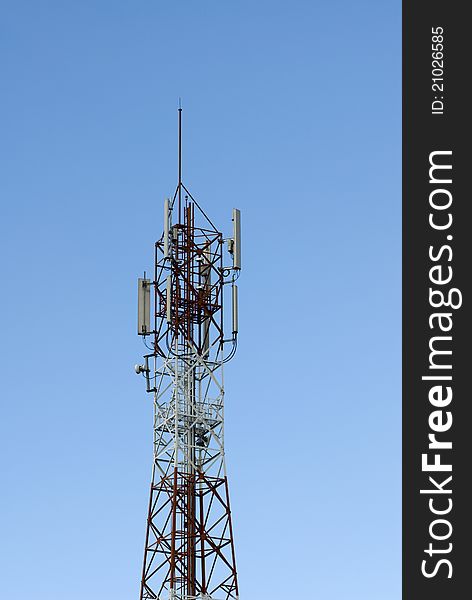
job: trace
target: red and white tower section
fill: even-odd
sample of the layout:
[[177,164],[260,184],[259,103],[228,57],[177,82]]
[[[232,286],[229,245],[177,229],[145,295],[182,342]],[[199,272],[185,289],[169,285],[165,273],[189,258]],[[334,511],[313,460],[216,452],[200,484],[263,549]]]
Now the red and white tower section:
[[239,598],[232,523],[224,449],[224,397],[223,366],[235,355],[238,332],[238,291],[236,283],[241,270],[240,211],[233,208],[231,237],[226,238],[219,232],[181,181],[180,126],[182,113],[179,109],[179,181],[174,196],[164,202],[164,232],[155,245],[155,263],[153,279],[144,277],[138,281],[138,331],[149,350],[142,365],[137,365],[136,371],[145,377],[147,391],[154,396],[154,451],[140,596],[140,600],[226,600]]

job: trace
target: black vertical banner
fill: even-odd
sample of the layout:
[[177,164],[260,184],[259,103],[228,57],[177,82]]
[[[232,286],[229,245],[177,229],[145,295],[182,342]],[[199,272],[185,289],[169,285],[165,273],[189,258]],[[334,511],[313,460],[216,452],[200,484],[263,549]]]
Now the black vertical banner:
[[472,424],[472,351],[472,304],[470,280],[472,275],[472,164],[470,115],[472,101],[470,97],[472,28],[465,12],[470,8],[466,2],[439,2],[435,0],[404,0],[403,6],[403,600],[456,600],[472,596]]

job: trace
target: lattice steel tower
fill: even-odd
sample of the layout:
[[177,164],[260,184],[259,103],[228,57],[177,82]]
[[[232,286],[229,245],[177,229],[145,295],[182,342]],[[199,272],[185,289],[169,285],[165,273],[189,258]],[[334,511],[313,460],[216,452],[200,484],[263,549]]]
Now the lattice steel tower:
[[[141,278],[138,282],[138,330],[150,351],[144,357],[144,364],[135,367],[146,378],[146,390],[154,397],[154,455],[140,595],[140,600],[186,600],[197,599],[226,600],[239,598],[224,449],[224,402],[223,365],[235,354],[238,330],[237,281],[240,271],[240,212],[233,208],[233,234],[228,240],[218,231],[182,182],[181,139],[181,109],[179,109],[179,166],[178,184],[173,197],[164,201],[164,233],[155,245],[155,266],[153,279]],[[225,320],[222,300],[231,298],[232,312]],[[224,263],[225,245],[230,253],[229,266]]]

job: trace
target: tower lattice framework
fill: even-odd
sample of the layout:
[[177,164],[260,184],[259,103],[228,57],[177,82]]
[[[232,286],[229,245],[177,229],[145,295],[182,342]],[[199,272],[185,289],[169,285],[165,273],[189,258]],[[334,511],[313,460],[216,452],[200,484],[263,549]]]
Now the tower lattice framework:
[[[239,598],[232,524],[224,450],[224,400],[223,365],[235,354],[237,335],[237,288],[235,283],[240,271],[239,244],[239,211],[233,210],[233,237],[225,240],[181,181],[180,140],[181,113],[179,109],[179,181],[173,198],[164,202],[164,233],[155,246],[155,265],[153,278],[139,280],[141,309],[138,326],[150,351],[144,356],[145,362],[136,369],[145,376],[147,389],[154,397],[154,454],[140,595],[140,600],[189,600],[193,599],[226,600]],[[232,300],[231,334],[226,339],[223,301],[226,296]],[[224,264],[225,242],[233,257],[231,267]],[[146,318],[147,302],[152,305],[151,318]]]

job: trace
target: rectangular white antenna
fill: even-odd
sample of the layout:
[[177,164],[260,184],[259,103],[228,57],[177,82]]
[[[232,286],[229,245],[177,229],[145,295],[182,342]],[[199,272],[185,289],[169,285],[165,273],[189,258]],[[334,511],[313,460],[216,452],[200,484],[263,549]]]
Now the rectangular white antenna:
[[233,268],[240,270],[241,268],[241,240],[240,217],[240,209],[233,208],[232,216],[233,226]]
[[210,323],[210,319],[207,317],[203,322],[202,326],[203,340],[203,356],[208,359],[209,347]]
[[238,333],[238,289],[237,285],[233,284],[232,289],[232,333],[234,334]]
[[169,199],[166,198],[164,202],[164,258],[168,258],[169,252]]
[[149,356],[145,356],[144,373],[146,380],[146,389],[148,392],[152,391],[151,388],[150,372],[149,361]]
[[171,294],[172,290],[171,275],[167,276],[166,291],[166,317],[167,323],[171,323],[171,299],[172,301]]
[[138,280],[138,335],[147,335],[150,331],[150,279],[140,278]]
[[[211,253],[209,248],[205,248],[203,255],[203,259],[200,263],[200,275],[205,295],[208,302],[211,302],[210,293],[211,295],[211,259],[212,261]],[[203,356],[208,359],[210,340],[210,326],[211,320],[207,315],[202,324],[203,346]]]

